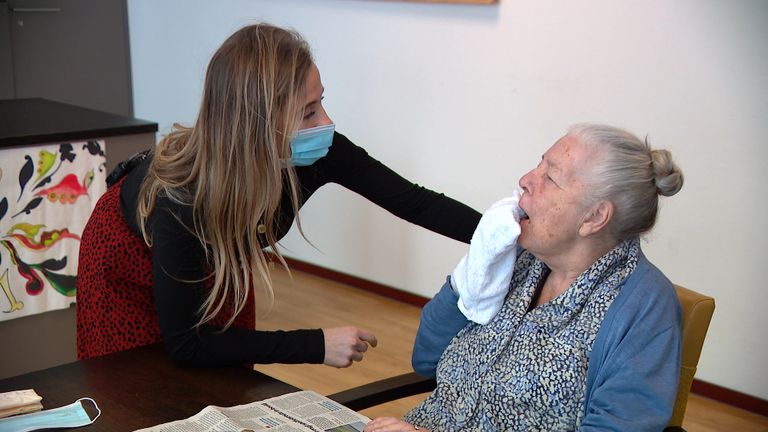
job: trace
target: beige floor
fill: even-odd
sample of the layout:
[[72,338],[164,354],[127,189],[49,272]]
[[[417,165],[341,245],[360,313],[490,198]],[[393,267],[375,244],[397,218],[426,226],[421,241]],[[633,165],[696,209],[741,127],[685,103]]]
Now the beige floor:
[[[410,360],[412,343],[418,324],[419,308],[405,304],[322,278],[299,272],[293,272],[293,281],[283,271],[276,267],[274,274],[276,297],[275,306],[269,315],[258,320],[258,328],[268,330],[340,326],[354,324],[374,332],[379,340],[379,346],[368,353],[363,361],[345,369],[336,369],[320,365],[262,365],[256,369],[303,389],[311,389],[323,394],[329,394],[376,380],[411,371]],[[689,432],[732,431],[768,431],[768,418],[757,415],[695,395],[691,395],[684,425]],[[384,416],[401,416],[411,407],[418,403],[424,396],[416,396],[362,411],[369,417]]]

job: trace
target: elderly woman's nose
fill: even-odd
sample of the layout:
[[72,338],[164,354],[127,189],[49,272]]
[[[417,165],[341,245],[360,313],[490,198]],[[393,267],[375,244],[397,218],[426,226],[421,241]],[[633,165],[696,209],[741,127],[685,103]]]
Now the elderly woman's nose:
[[531,180],[532,175],[533,171],[529,171],[529,172],[522,176],[519,181],[519,185],[522,190],[527,193],[530,192]]

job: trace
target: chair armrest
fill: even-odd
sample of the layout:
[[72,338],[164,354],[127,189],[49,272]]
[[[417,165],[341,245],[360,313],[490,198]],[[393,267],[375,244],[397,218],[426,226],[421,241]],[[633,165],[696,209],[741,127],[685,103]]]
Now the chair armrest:
[[436,380],[432,378],[427,378],[412,372],[374,382],[333,394],[327,397],[353,410],[357,411],[388,402],[415,395],[430,392],[436,388]]

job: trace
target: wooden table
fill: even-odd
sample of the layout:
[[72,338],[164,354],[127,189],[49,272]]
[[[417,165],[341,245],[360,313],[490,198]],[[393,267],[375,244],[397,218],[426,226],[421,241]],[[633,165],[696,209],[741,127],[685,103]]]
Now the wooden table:
[[43,399],[42,403],[45,410],[69,404],[82,397],[92,397],[103,413],[93,425],[72,430],[88,432],[93,431],[130,431],[192,416],[208,405],[231,406],[260,400],[298,390],[297,388],[245,367],[197,369],[176,367],[165,353],[162,345],[158,344],[96,358],[67,364],[40,371],[0,380],[0,392],[33,388]]

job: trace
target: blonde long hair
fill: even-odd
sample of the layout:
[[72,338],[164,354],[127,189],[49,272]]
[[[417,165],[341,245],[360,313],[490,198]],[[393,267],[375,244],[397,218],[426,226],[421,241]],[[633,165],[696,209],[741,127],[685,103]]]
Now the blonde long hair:
[[[137,215],[144,241],[151,247],[152,240],[147,228],[148,217],[154,210],[158,196],[164,196],[173,201],[192,208],[194,226],[190,228],[206,252],[206,263],[212,271],[212,287],[200,310],[199,326],[213,319],[229,300],[234,312],[224,326],[229,327],[245,306],[251,287],[262,285],[272,302],[273,292],[267,257],[261,247],[269,246],[283,266],[287,266],[276,246],[275,229],[284,187],[288,187],[295,215],[298,221],[297,179],[294,169],[281,162],[290,156],[290,141],[302,118],[304,82],[313,61],[308,45],[297,33],[266,24],[257,24],[242,28],[227,39],[213,56],[208,66],[198,118],[192,127],[174,126],[173,130],[156,147],[154,157],[140,189]],[[266,245],[259,242],[259,233],[266,239]]]

